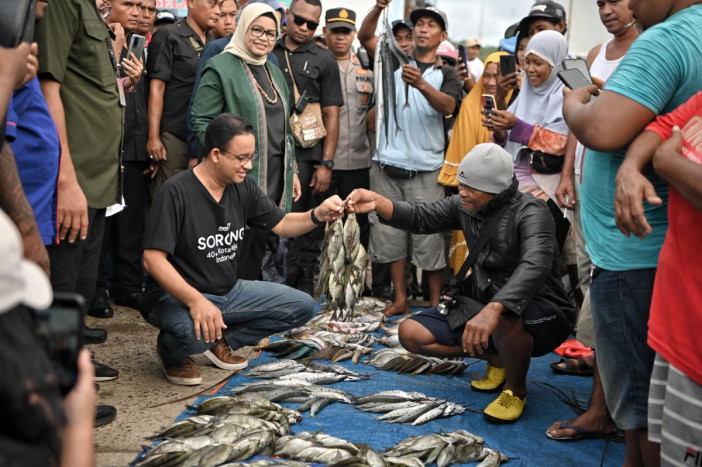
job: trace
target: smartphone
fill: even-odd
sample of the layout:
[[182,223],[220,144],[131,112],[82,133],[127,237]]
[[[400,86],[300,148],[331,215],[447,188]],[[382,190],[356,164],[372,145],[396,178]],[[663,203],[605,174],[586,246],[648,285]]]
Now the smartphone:
[[466,48],[463,44],[459,44],[461,45],[458,45],[458,50],[459,58],[464,65],[466,71],[467,69],[468,71],[468,65]]
[[131,37],[128,49],[127,59],[131,60],[131,53],[135,53],[134,54],[138,61],[138,59],[142,58],[145,41],[145,37],[134,33]]
[[557,73],[558,78],[568,87],[571,89],[576,89],[584,87],[591,86],[592,84],[583,74],[579,69],[574,68],[561,71]]
[[562,65],[565,70],[575,69],[579,70],[586,79],[592,84],[592,79],[588,68],[587,63],[584,59],[580,58],[576,58],[574,59],[563,59]]
[[23,42],[32,43],[33,41],[35,20],[35,8],[36,0],[12,0],[10,1],[0,1],[0,46],[7,48],[15,48]]
[[482,94],[481,99],[483,107],[483,112],[485,116],[489,116],[493,112],[496,107],[495,101],[493,96],[489,94]]
[[516,57],[511,54],[506,55],[500,55],[500,67],[501,75],[506,76],[516,72]]
[[75,386],[78,374],[77,361],[78,355],[83,345],[82,334],[82,321],[84,302],[82,296],[76,294],[60,293],[55,293],[53,303],[48,309],[35,311],[37,330],[39,336],[53,365],[57,382],[62,394],[66,395]]

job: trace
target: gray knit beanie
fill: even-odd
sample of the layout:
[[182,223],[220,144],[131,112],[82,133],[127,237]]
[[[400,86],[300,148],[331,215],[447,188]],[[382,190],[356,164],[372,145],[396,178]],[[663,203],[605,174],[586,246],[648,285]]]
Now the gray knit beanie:
[[499,146],[493,143],[484,143],[477,145],[464,157],[459,166],[457,178],[460,183],[474,189],[493,194],[498,194],[507,189],[511,185],[514,172],[512,158],[509,153]]

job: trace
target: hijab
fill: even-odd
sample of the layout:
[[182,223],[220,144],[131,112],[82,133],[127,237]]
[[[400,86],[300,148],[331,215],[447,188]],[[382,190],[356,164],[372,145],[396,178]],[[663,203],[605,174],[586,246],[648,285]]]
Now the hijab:
[[[461,104],[460,110],[454,126],[453,131],[442,168],[438,178],[439,183],[446,186],[458,186],[456,175],[458,166],[464,157],[478,144],[490,142],[492,133],[482,125],[483,114],[481,96],[486,93],[482,74],[476,83]],[[484,70],[490,62],[499,65],[501,55],[508,55],[504,52],[494,52],[487,57],[484,62]],[[511,96],[511,90],[507,97],[508,102]]]
[[245,37],[248,32],[251,25],[257,18],[267,13],[273,14],[276,25],[276,32],[280,29],[279,19],[273,8],[263,3],[256,3],[252,4],[247,4],[244,8],[231,41],[225,48],[223,52],[228,52],[240,58],[247,63],[251,65],[264,65],[267,60],[267,56],[257,57],[252,54],[246,46]]
[[[551,67],[551,72],[548,79],[538,88],[533,86],[526,76],[519,95],[508,110],[521,120],[531,125],[539,124],[541,128],[563,135],[568,135],[568,127],[562,115],[563,95],[563,84],[557,76],[558,72],[562,70],[562,61],[568,56],[568,45],[563,35],[556,31],[548,30],[537,33],[528,43],[525,56],[532,54],[547,62]],[[523,145],[509,140],[504,147],[515,158]]]

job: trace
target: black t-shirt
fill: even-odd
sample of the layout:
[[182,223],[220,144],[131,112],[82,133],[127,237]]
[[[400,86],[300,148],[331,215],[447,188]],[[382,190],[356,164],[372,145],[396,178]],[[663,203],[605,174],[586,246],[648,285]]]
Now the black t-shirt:
[[[159,191],[151,207],[144,234],[143,249],[155,249],[167,252],[169,261],[189,285],[202,293],[221,295],[228,293],[237,281],[237,267],[239,251],[244,236],[253,230],[245,230],[246,225],[268,231],[276,226],[285,215],[260,189],[251,178],[246,177],[242,183],[227,185],[219,203],[214,199],[191,169],[170,178]],[[164,291],[149,277],[146,298],[152,302],[145,309],[150,309],[155,301]]]
[[[200,54],[204,45],[185,19],[174,24],[165,26],[156,32],[149,43],[146,67],[150,79],[159,79],[166,82],[163,100],[163,108],[160,131],[172,133],[183,141],[187,140],[186,121],[189,101],[193,91]],[[207,39],[212,39],[208,34]]]
[[[306,90],[309,102],[319,102],[322,108],[330,106],[340,106],[344,105],[338,64],[334,56],[326,49],[319,47],[313,40],[299,47],[293,51],[289,51],[285,45],[285,37],[282,37],[276,44],[273,50],[290,90],[290,108],[292,109],[295,103],[294,90],[289,68],[286,61],[286,51],[300,95]],[[320,161],[322,157],[322,142],[311,148],[304,149],[296,146],[296,161]]]

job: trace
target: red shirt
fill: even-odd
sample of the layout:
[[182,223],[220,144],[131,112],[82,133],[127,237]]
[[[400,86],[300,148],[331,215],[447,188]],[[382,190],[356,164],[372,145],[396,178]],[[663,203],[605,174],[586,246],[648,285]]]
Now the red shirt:
[[[702,212],[690,204],[671,185],[669,198],[668,213],[670,225],[660,254],[652,301],[649,323],[648,344],[666,360],[698,384],[702,384],[702,303]],[[702,92],[699,92],[674,111],[658,118],[646,128],[667,140],[671,136],[673,126],[678,125],[682,130],[683,142],[682,157],[702,165]]]

